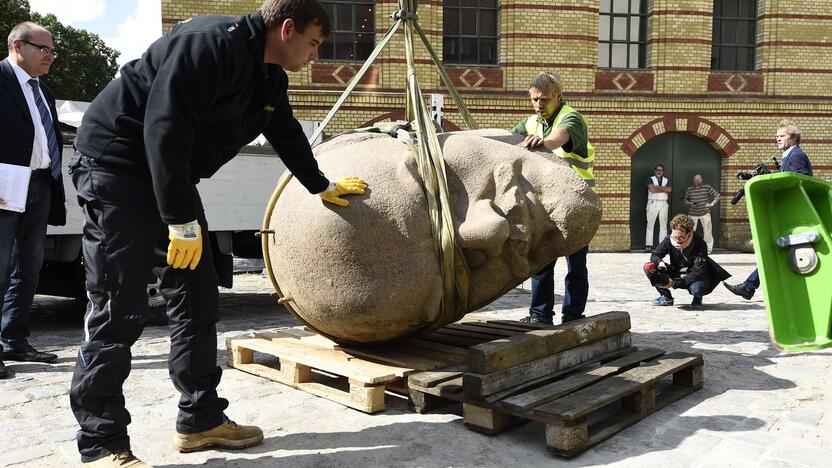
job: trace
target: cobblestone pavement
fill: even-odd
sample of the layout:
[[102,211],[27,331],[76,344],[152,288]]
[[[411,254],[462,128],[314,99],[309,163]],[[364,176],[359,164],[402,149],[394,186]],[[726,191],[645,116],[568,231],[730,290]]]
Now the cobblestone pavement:
[[[647,303],[656,295],[639,270],[648,255],[628,253],[594,253],[589,256],[591,290],[587,314],[623,309],[631,314],[634,345],[701,353],[705,361],[705,388],[634,425],[577,458],[563,461],[545,451],[544,425],[533,422],[491,438],[465,429],[459,405],[425,415],[409,413],[405,402],[388,396],[388,410],[371,416],[234,369],[225,369],[219,392],[232,402],[226,414],[239,422],[260,425],[266,433],[263,445],[240,451],[210,451],[179,455],[168,447],[174,432],[177,396],[167,374],[166,359],[169,346],[166,326],[148,327],[134,348],[133,369],[124,387],[133,420],[130,430],[134,453],[155,466],[203,465],[216,467],[307,466],[595,466],[760,467],[829,466],[832,455],[832,351],[784,355],[770,346],[761,294],[747,302],[718,287],[706,300],[707,310],[687,311],[674,307],[655,308]],[[76,424],[69,408],[67,393],[81,329],[71,301],[38,296],[31,342],[39,349],[59,354],[56,364],[7,363],[14,377],[0,382],[0,420],[3,426],[0,442],[0,466],[74,467],[80,464],[74,442]],[[237,275],[234,290],[223,290],[219,364],[225,368],[224,337],[298,325],[272,298],[269,280],[258,274]],[[494,317],[518,319],[525,315],[529,300],[528,283],[481,310]],[[754,268],[752,254],[717,253],[714,257],[740,281]],[[677,304],[690,302],[687,292],[676,294]],[[558,279],[563,277],[565,265],[557,265]]]

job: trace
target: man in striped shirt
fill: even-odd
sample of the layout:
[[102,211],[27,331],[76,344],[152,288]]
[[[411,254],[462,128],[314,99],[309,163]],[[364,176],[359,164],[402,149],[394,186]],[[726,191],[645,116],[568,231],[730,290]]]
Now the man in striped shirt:
[[701,221],[703,229],[703,236],[707,246],[708,253],[712,253],[714,241],[712,233],[712,225],[710,213],[711,208],[719,202],[720,196],[717,191],[707,184],[703,184],[703,180],[702,176],[697,174],[693,178],[694,186],[687,188],[684,199],[689,208],[689,215],[694,221],[694,232],[697,226]]

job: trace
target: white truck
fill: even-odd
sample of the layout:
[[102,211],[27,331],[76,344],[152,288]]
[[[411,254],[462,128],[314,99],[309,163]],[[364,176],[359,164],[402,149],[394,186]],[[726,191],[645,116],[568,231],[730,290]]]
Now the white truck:
[[[259,239],[254,234],[261,229],[265,208],[279,178],[286,169],[282,162],[261,136],[251,145],[244,147],[239,154],[219,170],[213,177],[201,181],[197,186],[204,205],[210,232],[210,238],[217,248],[214,260],[217,264],[221,286],[231,287],[232,255],[244,258],[262,258]],[[44,260],[38,290],[39,294],[73,297],[84,300],[84,273],[81,240],[84,218],[82,210],[78,204],[76,192],[66,167],[74,155],[74,150],[70,143],[63,147],[63,174],[66,193],[67,223],[63,226],[48,226]],[[80,125],[81,118],[89,103],[57,100],[59,121],[67,127],[76,128]],[[318,126],[317,122],[301,121],[305,132],[309,137]],[[155,292],[150,286],[149,293],[153,297]],[[154,282],[152,276],[148,281],[151,286]],[[160,252],[160,261],[164,263],[164,258]]]

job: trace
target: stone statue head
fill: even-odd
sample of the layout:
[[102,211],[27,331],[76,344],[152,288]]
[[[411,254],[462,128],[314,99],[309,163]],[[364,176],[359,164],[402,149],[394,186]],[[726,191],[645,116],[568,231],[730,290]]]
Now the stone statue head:
[[[386,134],[356,133],[336,137],[314,149],[322,171],[331,179],[356,174],[369,184],[365,195],[349,197],[350,206],[345,208],[323,203],[319,197],[310,195],[296,180],[291,181],[277,198],[269,220],[268,254],[273,276],[292,312],[314,329],[341,342],[383,342],[424,329],[437,319],[442,295],[442,284],[439,262],[432,237],[427,205],[413,152],[415,148]],[[568,255],[588,244],[600,224],[601,204],[596,194],[563,162],[549,152],[531,152],[516,145],[523,138],[499,129],[440,134],[454,219],[456,239],[462,249],[470,271],[469,312],[487,305],[558,257]]]

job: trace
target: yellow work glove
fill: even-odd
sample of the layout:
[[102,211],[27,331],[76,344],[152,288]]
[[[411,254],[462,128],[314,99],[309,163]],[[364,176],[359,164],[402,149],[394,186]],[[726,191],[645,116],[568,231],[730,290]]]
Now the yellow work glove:
[[348,206],[349,202],[341,197],[342,195],[361,194],[365,193],[366,184],[363,179],[353,176],[349,176],[330,183],[329,187],[323,192],[318,195],[323,199],[328,202],[341,206]]
[[168,225],[170,242],[167,255],[167,263],[174,268],[184,269],[189,267],[192,271],[196,267],[200,260],[202,252],[202,243],[201,228],[196,220],[185,224],[175,225]]

